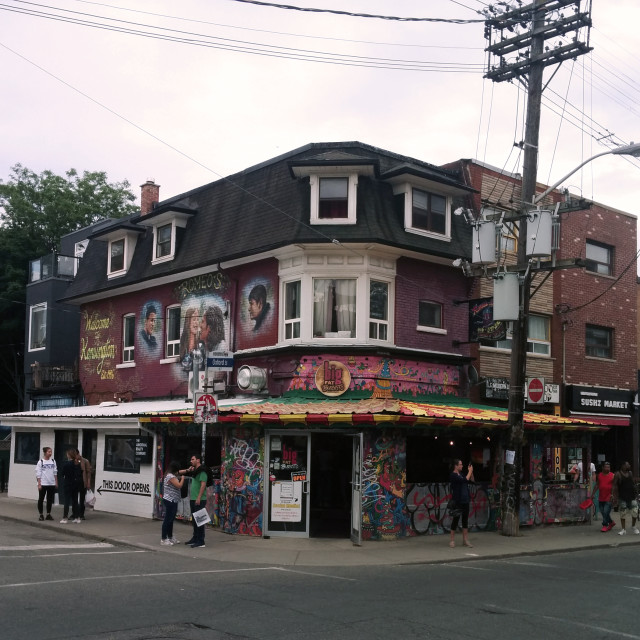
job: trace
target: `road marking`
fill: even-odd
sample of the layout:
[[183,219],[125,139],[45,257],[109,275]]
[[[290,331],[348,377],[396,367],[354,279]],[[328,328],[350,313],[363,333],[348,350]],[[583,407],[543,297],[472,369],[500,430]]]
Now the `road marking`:
[[78,549],[101,548],[111,548],[115,545],[108,543],[98,542],[100,543],[79,543],[57,544],[41,544],[33,545],[11,546],[0,546],[0,551],[23,551],[42,550],[65,549]]
[[333,579],[347,581],[352,581],[356,582],[358,579],[349,578],[327,574],[317,573],[290,569],[283,567],[275,567],[274,569],[281,571],[290,573],[294,573],[304,575],[308,575],[316,577],[320,577]]
[[539,562],[531,562],[515,560],[496,560],[495,563],[502,563],[512,565],[530,566],[534,567],[553,568],[558,568],[557,565]]
[[461,563],[455,562],[450,563],[443,563],[442,566],[446,566],[450,568],[458,568],[470,570],[481,571],[486,571],[491,572],[495,571],[494,569],[472,565],[465,565]]
[[484,606],[499,612],[510,613],[522,616],[529,616],[550,621],[556,623],[560,623],[572,625],[592,631],[601,631],[608,637],[615,637],[626,638],[632,640],[640,640],[640,636],[623,632],[616,631],[611,629],[581,622],[569,620],[565,618],[541,614],[539,611],[532,612],[516,609],[512,609],[492,604],[485,604]]
[[[258,567],[256,568],[226,569],[172,572],[124,574],[106,576],[95,576],[63,579],[42,581],[29,582],[0,585],[0,588],[10,588],[30,586],[39,586],[55,584],[73,583],[74,582],[114,580],[123,579],[176,576],[183,575],[189,576],[209,574],[237,573],[263,571],[289,571],[280,567]],[[327,577],[320,574],[312,574],[321,577]]]
[[631,578],[636,579],[640,579],[640,575],[636,573],[627,572],[623,571],[600,571],[593,571],[597,574],[609,575],[619,577]]
[[34,558],[36,559],[52,557],[59,557],[74,556],[87,555],[98,556],[120,554],[147,553],[149,552],[145,550],[130,550],[126,551],[109,551],[97,552],[91,551],[84,552],[84,551],[64,553],[33,554],[17,555],[12,554],[0,555],[0,558],[12,559],[15,558]]

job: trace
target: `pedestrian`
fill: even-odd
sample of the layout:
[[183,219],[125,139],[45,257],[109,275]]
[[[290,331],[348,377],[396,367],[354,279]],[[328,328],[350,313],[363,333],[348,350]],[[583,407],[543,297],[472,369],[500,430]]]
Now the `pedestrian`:
[[171,462],[169,466],[169,471],[165,476],[163,484],[163,502],[165,513],[162,525],[162,534],[161,545],[170,546],[180,543],[173,535],[173,526],[177,511],[178,505],[181,499],[181,490],[186,476],[182,475],[179,480],[176,476],[179,472],[179,466],[177,462]]
[[620,514],[621,528],[619,535],[626,535],[625,521],[627,516],[631,513],[632,523],[632,529],[634,534],[639,535],[640,531],[636,525],[638,514],[638,506],[636,498],[636,491],[632,473],[630,463],[625,461],[621,465],[620,469],[615,475],[613,483],[613,503],[618,505]]
[[599,510],[602,514],[602,532],[607,532],[614,528],[616,524],[611,518],[612,499],[613,483],[615,475],[611,472],[610,463],[605,461],[602,466],[602,471],[597,475],[598,498],[598,504]]
[[82,457],[78,449],[75,449],[76,456],[76,460],[79,461],[82,473],[82,483],[80,487],[79,494],[78,515],[81,520],[85,520],[85,511],[86,503],[85,505],[87,490],[91,489],[91,473],[92,467],[90,462],[87,458]]
[[69,447],[66,452],[66,459],[61,468],[60,473],[62,480],[62,488],[64,496],[64,504],[63,517],[60,523],[67,524],[70,508],[71,510],[71,518],[74,523],[80,523],[78,512],[78,498],[82,481],[82,472],[80,464],[76,459],[75,447]]
[[205,525],[198,526],[193,514],[206,506],[206,492],[207,474],[206,469],[201,463],[201,459],[200,455],[193,455],[190,460],[190,468],[178,471],[182,474],[190,474],[192,478],[190,490],[190,506],[192,518],[193,532],[192,538],[184,544],[194,548],[205,547]]
[[473,471],[473,467],[470,462],[467,466],[467,476],[462,475],[463,464],[461,459],[454,459],[453,468],[450,478],[450,482],[452,494],[452,500],[455,501],[456,510],[452,520],[450,532],[450,547],[455,547],[455,534],[460,518],[462,519],[463,545],[467,547],[473,547],[468,538],[468,522],[470,499],[468,484],[474,480]]
[[52,457],[52,449],[49,447],[43,447],[43,457],[37,462],[35,473],[36,473],[38,492],[38,501],[37,505],[40,521],[45,520],[43,512],[43,504],[46,495],[46,520],[52,520],[51,509],[58,486],[57,469],[56,461]]

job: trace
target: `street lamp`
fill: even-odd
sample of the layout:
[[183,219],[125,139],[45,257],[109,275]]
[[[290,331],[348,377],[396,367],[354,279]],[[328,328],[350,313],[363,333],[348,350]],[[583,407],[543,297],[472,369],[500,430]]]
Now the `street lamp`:
[[[529,314],[530,286],[532,277],[530,261],[526,259],[526,254],[523,242],[526,232],[526,210],[521,218],[520,233],[520,241],[518,249],[518,270],[522,272],[517,319],[513,323],[508,416],[510,430],[509,447],[505,453],[502,488],[503,494],[501,502],[502,512],[502,534],[508,536],[517,536],[519,532],[520,478],[524,424],[524,388],[526,376],[527,323]],[[553,185],[541,193],[532,197],[530,202],[534,206],[563,182],[585,165],[595,159],[608,154],[640,156],[640,144],[633,143],[594,155],[583,162]]]

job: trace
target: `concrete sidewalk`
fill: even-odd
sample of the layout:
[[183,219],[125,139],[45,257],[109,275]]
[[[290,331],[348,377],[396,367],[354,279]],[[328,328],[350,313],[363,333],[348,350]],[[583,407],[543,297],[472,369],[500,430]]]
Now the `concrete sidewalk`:
[[[589,525],[553,525],[521,528],[521,535],[516,538],[504,537],[495,532],[482,532],[469,535],[474,548],[462,547],[462,534],[456,534],[456,548],[449,548],[449,535],[431,535],[401,539],[396,541],[366,541],[359,548],[346,539],[273,537],[269,539],[227,535],[212,528],[206,530],[206,548],[192,549],[182,544],[171,546],[160,546],[161,521],[90,510],[86,514],[87,519],[79,524],[60,524],[62,508],[56,505],[53,510],[54,521],[39,522],[35,500],[11,498],[4,493],[0,495],[0,519],[63,531],[69,534],[92,540],[124,544],[150,550],[230,563],[288,566],[366,566],[454,562],[463,560],[504,558],[508,557],[615,547],[622,545],[640,544],[640,535],[634,535],[628,522],[626,536],[616,535],[620,530],[617,514],[612,514],[618,525],[609,533],[600,532],[601,523],[597,521]],[[191,524],[175,521],[174,534],[181,542],[191,538]]]

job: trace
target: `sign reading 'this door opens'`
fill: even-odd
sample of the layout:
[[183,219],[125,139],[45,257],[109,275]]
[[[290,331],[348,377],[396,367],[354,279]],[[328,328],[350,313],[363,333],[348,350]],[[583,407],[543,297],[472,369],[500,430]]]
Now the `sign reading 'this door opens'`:
[[349,388],[351,381],[351,376],[349,370],[343,363],[336,361],[325,361],[316,371],[315,380],[318,390],[322,393],[327,396],[335,397],[343,394]]

